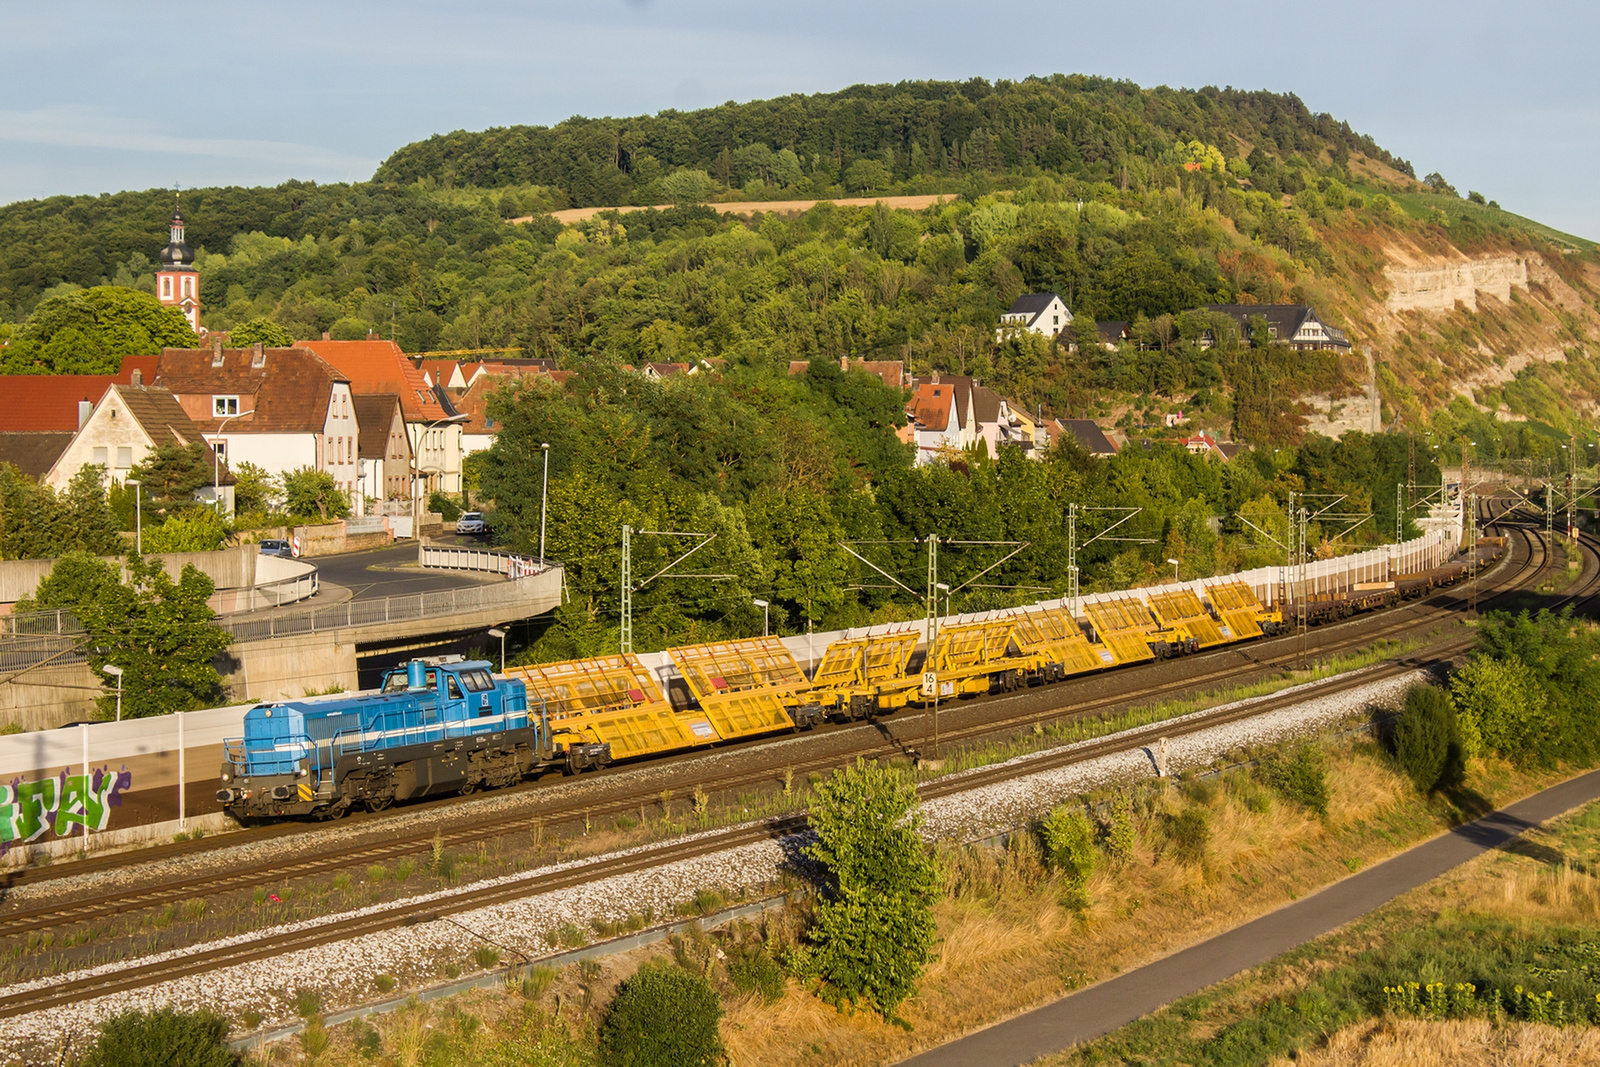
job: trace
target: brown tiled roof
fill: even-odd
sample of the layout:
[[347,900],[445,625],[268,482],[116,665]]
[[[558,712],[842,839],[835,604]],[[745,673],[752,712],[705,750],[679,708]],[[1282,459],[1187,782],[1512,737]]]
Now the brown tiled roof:
[[986,387],[977,386],[972,391],[974,418],[980,424],[994,424],[999,421],[1000,413],[1001,398],[998,393]]
[[156,447],[171,442],[186,444],[205,441],[199,429],[170,391],[157,387],[117,386],[116,392],[126,410],[143,428]]
[[1058,438],[1062,434],[1071,435],[1090,456],[1107,456],[1116,454],[1117,448],[1096,423],[1089,419],[1063,419],[1058,421],[1057,428],[1051,437]]
[[22,473],[37,480],[42,478],[55,464],[76,435],[74,431],[9,431],[0,433],[0,462],[14,465]]
[[336,369],[352,386],[353,391],[363,393],[392,393],[399,396],[406,422],[428,422],[445,419],[448,415],[426,383],[420,371],[395,343],[385,340],[331,341],[303,341],[296,344],[315,353]]
[[354,394],[353,399],[354,412],[358,427],[358,454],[361,459],[382,459],[386,458],[389,435],[393,427],[395,412],[399,401],[395,393],[377,394]]
[[157,368],[157,383],[173,393],[197,427],[206,432],[216,431],[223,420],[212,417],[211,397],[220,394],[238,394],[240,410],[250,413],[227,419],[228,432],[251,433],[320,433],[326,424],[333,384],[347,379],[307,348],[265,348],[258,368],[253,349],[222,349],[222,365],[215,366],[214,349],[164,349]]
[[157,356],[124,356],[117,375],[0,375],[0,431],[49,431],[74,432],[79,428],[78,405],[83,399],[97,404],[111,384],[128,384],[136,372],[140,376],[142,384],[151,384],[155,375]]

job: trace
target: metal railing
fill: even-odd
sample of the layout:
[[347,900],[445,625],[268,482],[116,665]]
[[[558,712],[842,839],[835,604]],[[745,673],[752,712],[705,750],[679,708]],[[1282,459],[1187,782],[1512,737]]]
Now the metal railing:
[[259,618],[218,620],[218,625],[231,634],[236,642],[296,636],[333,630],[375,626],[457,615],[481,610],[502,609],[512,612],[529,611],[536,603],[551,598],[549,594],[527,582],[509,582],[469,588],[401,595],[369,600],[353,600],[319,609],[286,612]]
[[555,564],[535,556],[470,546],[445,545],[429,542],[419,543],[418,564],[425,568],[467,570],[502,574],[511,577],[522,577],[540,573]]

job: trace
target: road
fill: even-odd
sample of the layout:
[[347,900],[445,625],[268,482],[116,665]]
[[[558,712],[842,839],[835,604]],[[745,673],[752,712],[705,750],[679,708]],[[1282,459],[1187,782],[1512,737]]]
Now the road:
[[320,580],[349,588],[355,600],[374,599],[389,596],[451,589],[481,584],[483,577],[444,571],[423,571],[416,566],[417,546],[415,542],[407,542],[393,547],[327,556],[307,557],[319,567]]
[[1103,1036],[1154,1011],[1325,934],[1380,907],[1401,894],[1419,886],[1557,816],[1600,797],[1600,770],[1557,785],[1417,846],[1307,897],[1227,932],[1029,1012],[903,1061],[906,1067],[950,1067],[1020,1065]]

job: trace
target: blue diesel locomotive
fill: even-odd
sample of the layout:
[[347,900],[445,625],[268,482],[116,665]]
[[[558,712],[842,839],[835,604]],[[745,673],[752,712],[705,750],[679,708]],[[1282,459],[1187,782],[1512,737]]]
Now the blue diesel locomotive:
[[526,687],[521,681],[493,677],[490,663],[455,656],[414,660],[386,674],[380,692],[340,700],[279,702],[251,708],[244,717],[244,737],[227,740],[218,799],[229,813],[241,819],[295,816],[333,819],[358,806],[377,811],[403,800],[510,785],[540,768],[570,759],[565,750],[554,745],[542,710],[529,711]]

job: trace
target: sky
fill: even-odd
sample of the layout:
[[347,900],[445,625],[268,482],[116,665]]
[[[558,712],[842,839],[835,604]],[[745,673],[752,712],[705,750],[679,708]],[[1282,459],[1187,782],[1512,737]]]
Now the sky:
[[53,195],[167,187],[365,179],[396,148],[435,133],[513,124],[551,124],[573,115],[629,115],[906,79],[1020,78],[1032,74],[1085,73],[1188,88],[1213,85],[1296,93],[1314,112],[1327,111],[1414,164],[1418,176],[1439,170],[1459,191],[1478,190],[1508,209],[1581,236],[1600,240],[1600,85],[1591,54],[1600,34],[1600,4],[1567,1],[1518,5],[1471,0],[1332,4],[1126,0],[1121,3],[1022,0],[889,2],[727,3],[720,0],[454,0],[450,4],[364,0],[133,4],[103,0],[0,1],[0,203]]

